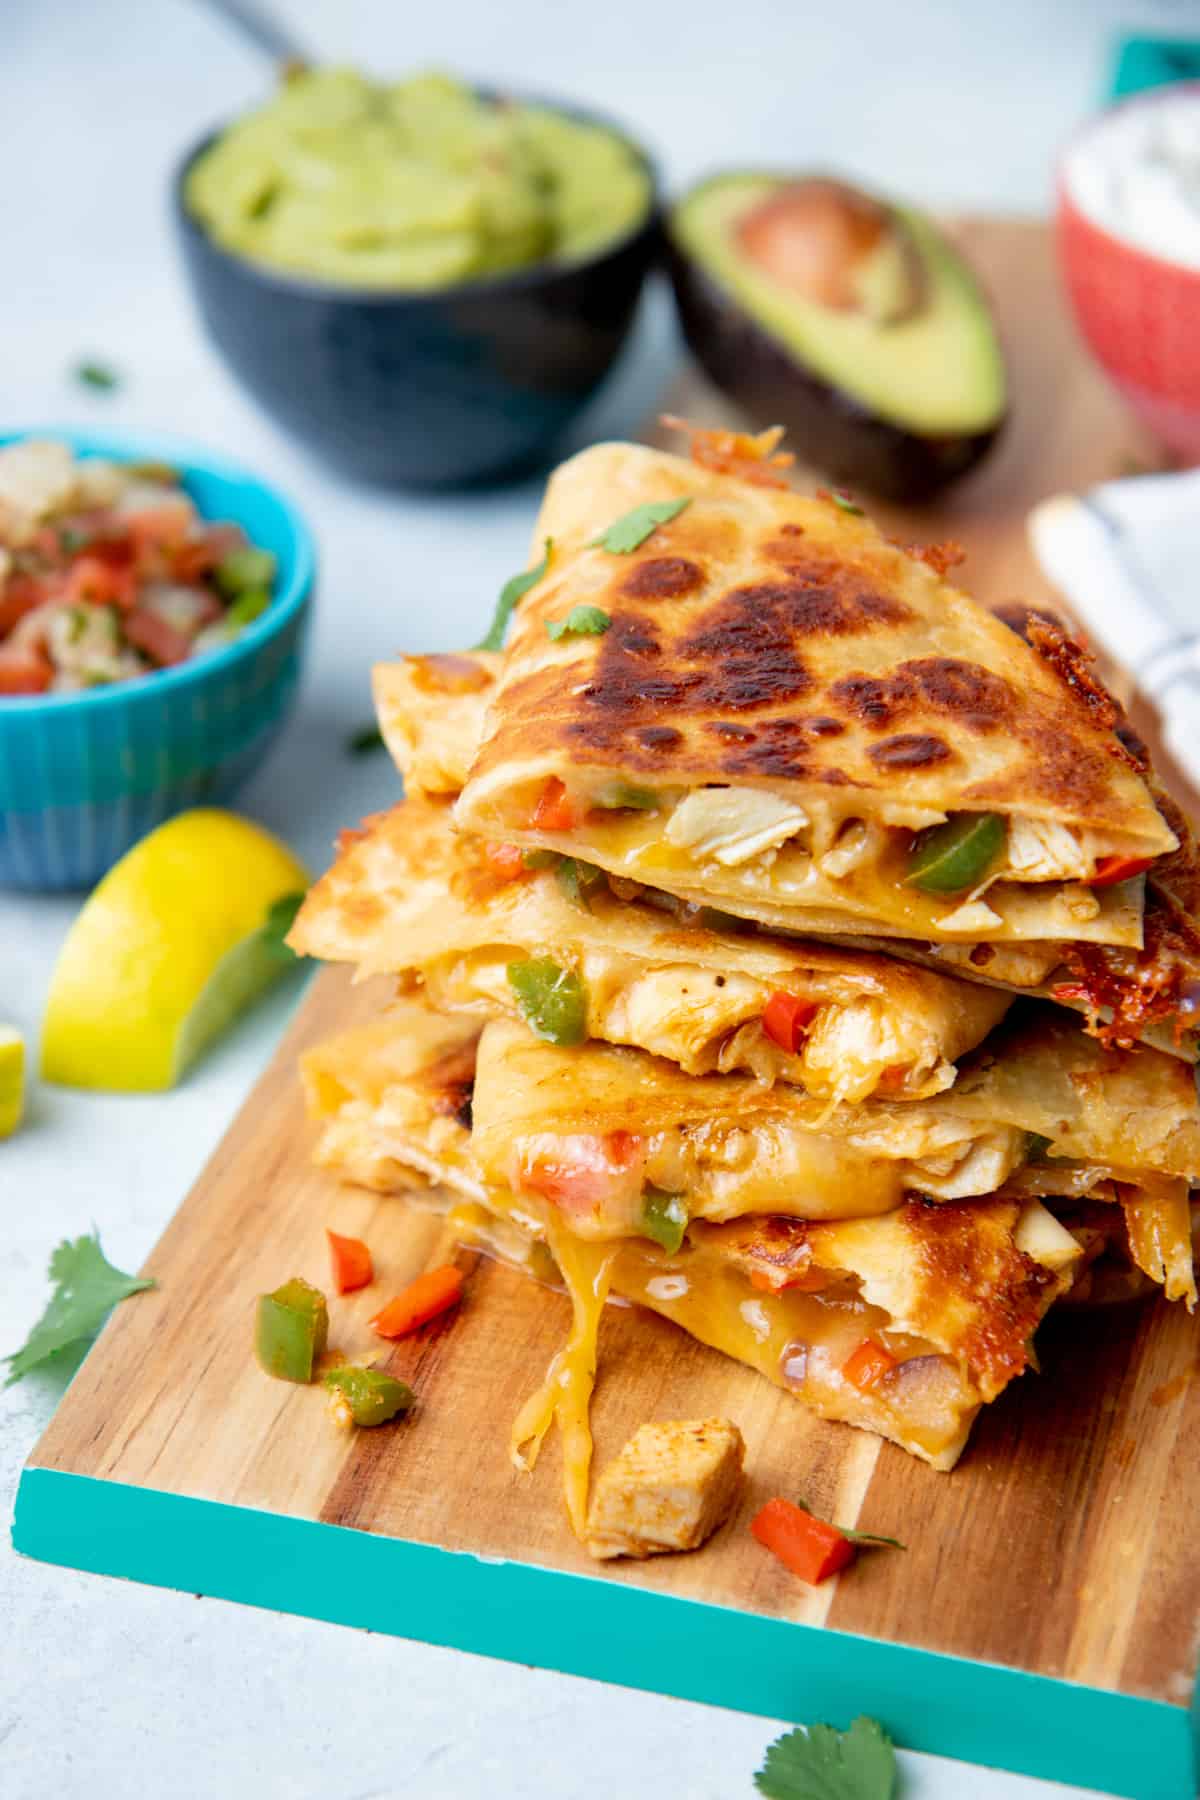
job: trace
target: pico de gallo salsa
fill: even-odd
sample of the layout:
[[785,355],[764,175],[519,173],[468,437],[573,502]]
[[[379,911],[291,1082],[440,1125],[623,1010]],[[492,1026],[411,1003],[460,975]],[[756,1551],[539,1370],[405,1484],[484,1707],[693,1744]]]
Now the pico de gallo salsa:
[[29,439],[0,449],[0,697],[76,692],[149,674],[230,644],[270,604],[276,569],[274,554],[251,543],[239,525],[204,520],[168,465],[148,463],[122,464],[98,458],[77,458],[61,441]]

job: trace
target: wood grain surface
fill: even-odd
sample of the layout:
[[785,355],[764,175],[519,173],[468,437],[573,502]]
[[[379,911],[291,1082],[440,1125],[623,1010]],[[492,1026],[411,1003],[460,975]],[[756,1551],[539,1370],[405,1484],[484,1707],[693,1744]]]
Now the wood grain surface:
[[[746,1436],[748,1480],[738,1514],[701,1553],[604,1568],[601,1578],[958,1654],[1186,1706],[1192,1690],[1200,1615],[1200,1550],[1189,1513],[1200,1470],[1200,1324],[1178,1307],[1154,1304],[1053,1317],[1038,1339],[1042,1366],[984,1412],[958,1470],[943,1476],[871,1436],[811,1418],[800,1404],[655,1317],[615,1306],[605,1312],[594,1420],[599,1458],[611,1456],[642,1420],[721,1413],[736,1418]],[[331,1341],[350,1354],[380,1346],[365,1324],[385,1294],[448,1254],[444,1228],[435,1218],[338,1183],[309,1164],[312,1141],[294,1072],[298,1050],[375,1009],[387,984],[352,988],[340,971],[319,974],[279,1052],[146,1265],[159,1289],[118,1309],[31,1458],[33,1465],[290,1514],[553,1568],[596,1572],[567,1529],[553,1436],[534,1475],[517,1475],[506,1458],[510,1421],[566,1333],[567,1301],[497,1265],[458,1252],[470,1275],[461,1313],[392,1348],[388,1367],[416,1388],[419,1407],[397,1426],[347,1437],[330,1423],[320,1390],[294,1388],[261,1375],[250,1352],[255,1295],[297,1273],[328,1287],[324,1227],[367,1237],[376,1255],[377,1286],[333,1303]],[[1013,420],[995,457],[946,503],[914,514],[872,507],[890,528],[919,539],[958,537],[969,551],[962,582],[985,601],[1049,600],[1029,558],[1023,519],[1036,498],[1120,473],[1130,458],[1150,459],[1145,444],[1081,353],[1062,314],[1047,236],[1039,226],[978,221],[959,231],[998,308],[1014,374]],[[813,1591],[794,1580],[749,1537],[748,1517],[773,1494],[804,1494],[826,1517],[902,1538],[908,1550],[864,1555],[848,1577]],[[729,416],[691,374],[669,398],[672,408],[702,422]]]

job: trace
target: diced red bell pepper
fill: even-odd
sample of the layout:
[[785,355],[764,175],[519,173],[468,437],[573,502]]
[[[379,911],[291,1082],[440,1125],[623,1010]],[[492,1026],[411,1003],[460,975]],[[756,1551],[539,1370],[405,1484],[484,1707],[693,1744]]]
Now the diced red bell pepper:
[[816,1585],[849,1565],[855,1559],[856,1547],[836,1526],[817,1518],[787,1499],[777,1497],[767,1502],[752,1520],[750,1528],[755,1538],[769,1550],[794,1574],[811,1585]]
[[327,1228],[326,1234],[330,1250],[333,1281],[336,1293],[344,1294],[368,1285],[374,1278],[372,1254],[363,1240],[337,1234]]
[[796,1055],[802,1046],[806,1028],[818,1010],[817,1003],[803,1000],[782,990],[776,990],[770,996],[762,1016],[763,1030],[770,1039],[786,1052]]
[[390,1339],[397,1339],[410,1334],[457,1303],[461,1299],[463,1284],[462,1272],[454,1265],[446,1265],[420,1276],[384,1307],[370,1322],[371,1328],[381,1336]]
[[556,831],[571,831],[575,822],[574,812],[564,783],[555,775],[547,780],[530,817],[529,828],[533,830]]
[[487,842],[483,847],[483,854],[490,869],[501,881],[508,882],[519,879],[527,872],[521,849],[515,844]]
[[823,1271],[808,1269],[797,1272],[790,1272],[785,1269],[753,1268],[749,1274],[750,1284],[760,1291],[771,1293],[780,1293],[786,1291],[813,1292],[820,1291],[829,1285],[829,1276]]
[[1155,859],[1151,857],[1136,857],[1118,854],[1113,854],[1099,858],[1089,885],[1103,887],[1114,885],[1144,872],[1151,867]]
[[538,1193],[569,1214],[590,1214],[603,1211],[610,1216],[628,1209],[640,1198],[644,1182],[645,1144],[643,1137],[622,1130],[608,1134],[566,1134],[561,1140],[561,1150],[557,1155],[540,1150],[533,1156],[522,1155],[519,1160],[519,1184],[524,1190]]
[[898,1359],[882,1346],[870,1339],[865,1339],[854,1351],[843,1366],[842,1373],[849,1382],[861,1391],[865,1391],[877,1384],[879,1380],[898,1364]]

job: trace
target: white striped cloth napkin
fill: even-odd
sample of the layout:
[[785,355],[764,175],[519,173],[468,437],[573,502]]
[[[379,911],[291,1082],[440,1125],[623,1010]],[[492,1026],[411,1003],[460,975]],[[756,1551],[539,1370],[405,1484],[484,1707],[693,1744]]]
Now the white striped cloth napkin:
[[1200,786],[1200,470],[1119,480],[1099,486],[1081,496],[1059,496],[1041,503],[1029,516],[1029,534],[1034,552],[1046,577],[1061,591],[1091,640],[1122,666],[1160,714],[1164,741],[1191,780]]

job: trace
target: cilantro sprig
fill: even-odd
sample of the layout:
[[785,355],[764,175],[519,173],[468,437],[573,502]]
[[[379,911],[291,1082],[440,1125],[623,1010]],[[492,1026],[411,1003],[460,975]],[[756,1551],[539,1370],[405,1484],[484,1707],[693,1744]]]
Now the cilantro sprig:
[[545,627],[547,635],[553,642],[571,635],[601,635],[608,631],[612,623],[610,615],[602,609],[593,605],[581,604],[573,607],[563,619],[555,621],[548,620]]
[[115,1305],[129,1296],[156,1287],[154,1280],[131,1276],[112,1267],[102,1253],[96,1233],[61,1242],[51,1256],[49,1274],[54,1290],[42,1315],[19,1350],[1,1359],[9,1365],[5,1386],[12,1385],[61,1350],[96,1334]]
[[[895,1538],[877,1534],[859,1532],[851,1528],[836,1526],[836,1530],[849,1541],[856,1544],[875,1544],[905,1550],[908,1547]],[[802,1511],[815,1518],[819,1516],[804,1498],[798,1498],[796,1504]]]
[[602,548],[612,554],[628,554],[639,548],[650,536],[657,527],[675,518],[692,503],[692,496],[686,496],[674,500],[646,503],[636,507],[616,520],[603,532],[588,542],[588,547]]
[[876,1720],[859,1716],[844,1733],[822,1723],[789,1731],[769,1746],[763,1766],[755,1775],[755,1787],[770,1800],[894,1800],[897,1783],[897,1765],[892,1741]]
[[373,724],[366,724],[355,731],[346,739],[346,751],[353,756],[368,755],[384,748],[385,741],[379,727]]
[[81,385],[89,387],[97,391],[113,391],[121,386],[121,377],[111,366],[94,359],[83,359],[76,363],[72,372],[76,381]]
[[520,600],[547,574],[553,549],[553,539],[546,537],[543,558],[534,568],[509,579],[500,591],[491,625],[485,637],[473,649],[481,651],[501,651],[503,647],[510,619]]

